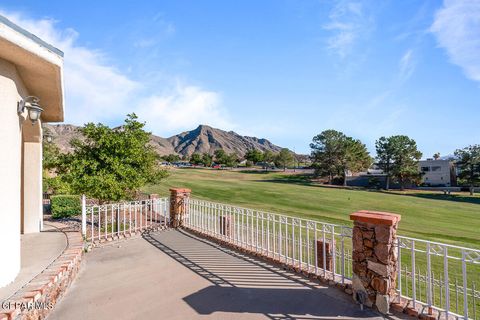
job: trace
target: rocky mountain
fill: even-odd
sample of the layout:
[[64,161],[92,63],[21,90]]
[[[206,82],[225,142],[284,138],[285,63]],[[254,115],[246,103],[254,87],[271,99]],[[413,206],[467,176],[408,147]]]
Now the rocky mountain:
[[[150,143],[160,155],[177,154],[184,156],[190,156],[194,153],[208,153],[213,154],[215,150],[222,149],[228,153],[236,153],[241,157],[250,149],[255,149],[265,151],[279,152],[282,148],[265,139],[240,135],[232,131],[226,131],[205,125],[200,125],[196,129],[178,134],[168,138],[151,135]],[[70,152],[71,150],[69,143],[73,138],[83,138],[77,126],[66,124],[60,124],[54,125],[48,124],[44,124],[44,128],[52,134],[53,142],[58,145],[62,152]]]

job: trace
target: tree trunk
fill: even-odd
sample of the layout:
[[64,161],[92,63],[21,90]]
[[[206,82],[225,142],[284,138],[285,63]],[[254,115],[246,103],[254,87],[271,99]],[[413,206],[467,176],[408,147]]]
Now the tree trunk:
[[386,180],[386,190],[389,190],[390,186],[390,177],[391,176],[387,175]]
[[344,170],[344,174],[343,175],[344,179],[343,184],[344,187],[347,187],[347,170]]
[[470,187],[470,195],[473,196],[474,194],[474,187],[472,184]]

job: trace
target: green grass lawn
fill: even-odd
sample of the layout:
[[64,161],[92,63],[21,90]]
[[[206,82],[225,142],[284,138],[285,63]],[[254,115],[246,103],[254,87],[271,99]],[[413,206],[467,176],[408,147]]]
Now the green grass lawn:
[[267,211],[340,224],[351,225],[349,214],[358,210],[371,210],[392,212],[402,214],[399,234],[417,238],[443,242],[471,247],[480,248],[480,196],[471,197],[466,194],[448,196],[438,193],[405,191],[387,192],[377,191],[355,190],[322,186],[311,182],[305,176],[279,173],[246,172],[219,170],[191,169],[171,169],[170,176],[159,184],[146,187],[145,192],[167,195],[169,187],[184,187],[191,188],[193,197],[258,209]]

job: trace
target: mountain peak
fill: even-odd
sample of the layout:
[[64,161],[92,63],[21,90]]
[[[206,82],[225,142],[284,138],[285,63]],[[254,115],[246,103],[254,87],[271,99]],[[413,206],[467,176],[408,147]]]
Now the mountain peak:
[[[233,131],[225,131],[221,129],[214,128],[208,125],[201,124],[196,128],[173,136],[169,138],[164,138],[151,134],[150,143],[160,155],[166,155],[174,153],[184,156],[190,156],[194,153],[206,153],[213,154],[215,150],[222,149],[228,153],[235,153],[240,156],[244,156],[248,149],[256,149],[262,151],[268,150],[274,152],[279,152],[282,148],[265,139],[261,139],[254,137],[242,136]],[[62,152],[71,152],[70,141],[74,138],[81,138],[82,135],[77,126],[66,124],[59,124],[55,125],[43,124],[51,133],[53,137],[53,141],[57,144]]]

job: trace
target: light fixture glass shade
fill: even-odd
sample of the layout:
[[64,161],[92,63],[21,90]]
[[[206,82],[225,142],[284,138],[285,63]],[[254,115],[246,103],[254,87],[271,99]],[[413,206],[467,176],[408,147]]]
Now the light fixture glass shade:
[[34,123],[40,119],[41,112],[44,110],[36,103],[32,103],[28,105],[27,104],[28,113],[30,120]]

